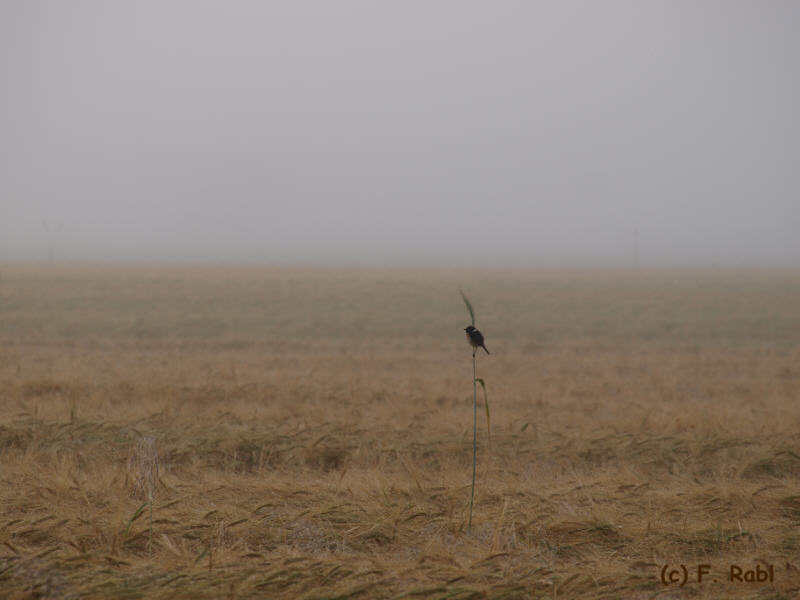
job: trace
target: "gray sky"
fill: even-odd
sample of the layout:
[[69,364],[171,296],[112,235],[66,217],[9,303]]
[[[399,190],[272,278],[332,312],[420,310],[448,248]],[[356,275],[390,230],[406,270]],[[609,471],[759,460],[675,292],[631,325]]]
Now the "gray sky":
[[0,261],[45,261],[49,239],[41,220],[63,225],[52,237],[57,261],[167,261],[368,264],[539,265],[629,265],[637,231],[641,264],[800,265],[800,1],[720,0],[495,2],[395,1],[70,1],[0,0]]

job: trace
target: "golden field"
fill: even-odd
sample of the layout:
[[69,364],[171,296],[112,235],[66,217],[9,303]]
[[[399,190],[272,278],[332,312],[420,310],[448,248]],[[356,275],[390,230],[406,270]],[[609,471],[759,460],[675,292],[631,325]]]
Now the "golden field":
[[[800,585],[800,272],[755,270],[405,270],[236,267],[34,266],[0,265],[0,598],[454,598],[797,598]],[[469,294],[491,355],[478,354],[478,376],[486,380],[491,411],[491,439],[481,401],[478,411],[478,475],[472,529],[467,528],[472,456],[472,361],[462,328],[470,323],[457,288]],[[773,581],[729,581],[732,566],[761,575],[772,567]],[[687,567],[687,583],[662,584],[663,576]],[[700,583],[698,565],[709,565]]]

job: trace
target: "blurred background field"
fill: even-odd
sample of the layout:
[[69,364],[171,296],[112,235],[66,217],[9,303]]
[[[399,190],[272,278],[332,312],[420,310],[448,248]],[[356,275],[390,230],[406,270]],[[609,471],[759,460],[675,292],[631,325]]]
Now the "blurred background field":
[[[650,598],[662,592],[678,597],[795,598],[800,587],[800,272],[791,270],[484,270],[2,265],[0,274],[0,582],[4,597],[215,598],[483,598]],[[473,529],[466,531],[471,465],[472,417],[471,353],[462,333],[469,320],[457,287],[470,295],[491,356],[479,355],[478,374],[487,381],[492,417],[491,444],[480,410],[478,481]],[[137,445],[152,437],[159,457],[151,526],[137,478]],[[708,563],[717,580],[666,589],[659,579],[662,565]],[[774,565],[775,582],[760,584],[725,583],[729,565]]]

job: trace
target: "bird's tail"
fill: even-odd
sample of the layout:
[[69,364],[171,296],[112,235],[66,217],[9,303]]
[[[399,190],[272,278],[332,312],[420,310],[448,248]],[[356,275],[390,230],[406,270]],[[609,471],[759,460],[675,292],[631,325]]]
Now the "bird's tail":
[[485,346],[485,345],[480,346],[484,349],[487,354],[490,354],[488,350]]

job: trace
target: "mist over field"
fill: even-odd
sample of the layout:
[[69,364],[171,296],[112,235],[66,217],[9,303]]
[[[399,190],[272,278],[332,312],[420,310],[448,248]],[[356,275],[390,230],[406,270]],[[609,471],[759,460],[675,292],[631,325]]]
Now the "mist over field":
[[0,0],[0,598],[384,600],[405,598],[467,600],[662,598],[791,600],[800,595],[800,2],[699,0],[314,2],[175,0],[99,1]]
[[799,266],[800,258],[800,4],[793,2],[351,2],[0,2],[0,262],[208,262],[502,266],[643,265]]

